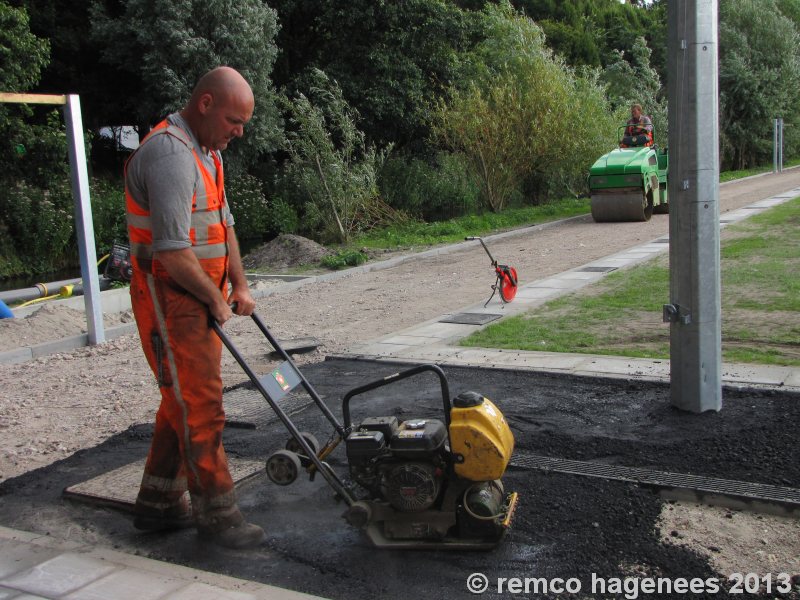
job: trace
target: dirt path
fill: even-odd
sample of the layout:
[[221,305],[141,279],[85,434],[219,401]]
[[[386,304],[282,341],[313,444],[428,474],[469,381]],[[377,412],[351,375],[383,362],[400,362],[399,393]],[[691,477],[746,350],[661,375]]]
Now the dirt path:
[[[150,422],[158,405],[158,394],[144,360],[137,337],[129,335],[99,346],[46,357],[19,365],[0,365],[0,481],[54,462],[81,449],[91,447],[136,423]],[[319,361],[327,354],[403,329],[488,298],[493,277],[485,251],[478,245],[450,254],[407,262],[394,268],[350,276],[273,295],[259,301],[258,311],[278,337],[316,336],[325,344],[317,353],[303,357],[299,362]],[[656,238],[668,233],[668,215],[657,215],[649,223],[595,224],[588,216],[545,229],[492,242],[491,251],[498,260],[516,266],[523,284],[540,279]],[[800,169],[729,184],[721,188],[720,205],[723,213],[800,186]],[[30,320],[23,334],[0,320],[0,350],[46,341],[68,333],[48,319]],[[226,327],[257,372],[265,361],[265,344],[248,319],[236,319]],[[222,368],[227,386],[245,380],[239,368],[227,354]],[[744,536],[715,554],[734,562],[738,552],[753,541]],[[799,562],[797,545],[787,550],[790,559]],[[681,512],[680,523],[692,518]],[[695,509],[697,519],[703,509]],[[671,531],[668,519],[664,529]]]

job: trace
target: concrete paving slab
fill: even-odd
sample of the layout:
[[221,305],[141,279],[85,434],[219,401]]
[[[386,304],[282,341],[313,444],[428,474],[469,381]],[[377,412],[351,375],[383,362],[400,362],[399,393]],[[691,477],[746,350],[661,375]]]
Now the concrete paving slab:
[[0,352],[0,364],[16,364],[25,362],[32,360],[33,356],[30,348],[28,347]]
[[88,338],[88,334],[79,334],[81,335],[72,336],[53,341],[35,345],[30,347],[31,354],[33,359],[56,353],[69,351],[75,349],[87,346],[89,343]]
[[438,338],[434,338],[421,336],[403,335],[399,335],[381,341],[381,344],[409,346],[421,346],[430,344]]
[[598,271],[582,271],[578,270],[574,271],[565,272],[559,275],[559,278],[570,280],[578,280],[586,282],[602,279],[607,273]]
[[723,364],[722,371],[722,376],[724,380],[735,383],[744,382],[762,385],[779,386],[783,386],[788,378],[791,374],[792,370],[786,367],[776,367],[764,365],[739,365]]
[[398,345],[383,344],[379,342],[374,342],[351,347],[347,351],[347,355],[355,357],[390,357],[396,353],[409,348],[408,346]]
[[201,583],[193,583],[175,592],[170,595],[170,600],[256,600],[255,596],[245,593],[223,590]]
[[114,565],[93,557],[69,552],[65,552],[15,575],[0,580],[0,584],[14,589],[47,597],[61,597],[105,576],[118,568]]
[[557,288],[547,287],[541,287],[537,284],[532,284],[519,290],[515,298],[515,302],[520,299],[541,300],[557,297],[561,293]]
[[584,361],[576,366],[576,371],[581,371],[594,374],[603,373],[621,375],[631,375],[636,369],[638,365],[641,371],[643,365],[639,365],[637,360],[626,357],[618,357],[595,355],[587,355]]
[[16,591],[12,590],[7,590],[10,595],[6,596],[0,594],[0,598],[9,598],[15,600],[49,600],[41,596],[29,594],[24,593],[20,594]]
[[800,369],[793,369],[784,381],[784,385],[791,388],[800,389]]
[[155,600],[161,598],[173,598],[172,593],[186,586],[186,582],[179,579],[129,569],[124,569],[114,572],[81,588],[74,592],[65,596],[63,600],[108,600],[112,598],[116,600]]
[[414,329],[412,335],[432,338],[436,338],[441,340],[445,340],[464,337],[480,328],[479,326],[471,325],[443,323],[436,322]]
[[608,257],[589,263],[584,266],[601,267],[609,267],[618,268],[627,266],[631,264],[631,261],[629,260],[620,259],[615,257]]
[[788,198],[770,198],[751,204],[744,208],[754,208],[764,209],[771,208],[779,205],[784,203]]
[[0,563],[0,580],[29,569],[58,555],[59,551],[57,550],[32,545],[15,543],[8,540],[0,540],[0,556],[4,557]]
[[729,212],[724,214],[724,220],[731,222],[741,220],[749,217],[753,215],[754,212],[743,209],[737,209],[739,210]]
[[636,252],[627,253],[621,257],[625,258],[630,259],[636,262],[640,262],[651,259],[653,253],[650,252],[640,251],[638,247]]
[[583,286],[585,283],[584,281],[565,278],[560,276],[561,275],[538,281],[536,285],[537,287],[550,288],[560,290],[567,290],[576,289]]

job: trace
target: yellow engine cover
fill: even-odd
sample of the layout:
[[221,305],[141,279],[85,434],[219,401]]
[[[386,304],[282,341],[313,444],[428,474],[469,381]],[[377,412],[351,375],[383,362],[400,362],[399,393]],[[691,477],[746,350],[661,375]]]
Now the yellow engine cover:
[[[514,448],[514,437],[502,413],[491,401],[470,391],[456,399],[451,410],[450,437],[453,453],[463,455],[464,461],[455,464],[454,468],[457,475],[468,480],[478,482],[499,479],[504,473]],[[475,400],[476,405],[467,407],[458,407],[457,402],[461,397],[471,395],[483,401]]]

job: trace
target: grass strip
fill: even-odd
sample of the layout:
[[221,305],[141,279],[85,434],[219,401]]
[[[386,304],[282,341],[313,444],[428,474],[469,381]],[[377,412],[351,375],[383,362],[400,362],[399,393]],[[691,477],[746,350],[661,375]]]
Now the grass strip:
[[[800,366],[800,250],[800,199],[796,199],[726,228],[721,246],[722,306],[722,349],[724,361],[790,366]],[[510,318],[489,326],[461,341],[460,345],[524,350],[615,355],[664,359],[669,358],[669,326],[661,321],[662,306],[669,300],[669,279],[668,256],[661,256],[629,269],[612,273],[597,283],[552,301],[526,314]]]

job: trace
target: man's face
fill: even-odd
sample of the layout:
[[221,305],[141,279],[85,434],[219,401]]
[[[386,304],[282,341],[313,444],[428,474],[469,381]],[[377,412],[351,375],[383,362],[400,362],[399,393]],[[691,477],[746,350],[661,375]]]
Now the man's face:
[[631,114],[632,118],[636,121],[638,121],[641,115],[641,110],[637,107],[632,107],[631,110]]
[[209,150],[222,150],[226,149],[231,140],[238,137],[242,137],[244,126],[252,117],[254,106],[252,95],[242,93],[229,96],[219,95],[215,98],[211,97],[210,101],[206,106],[205,116],[204,139],[198,141]]

